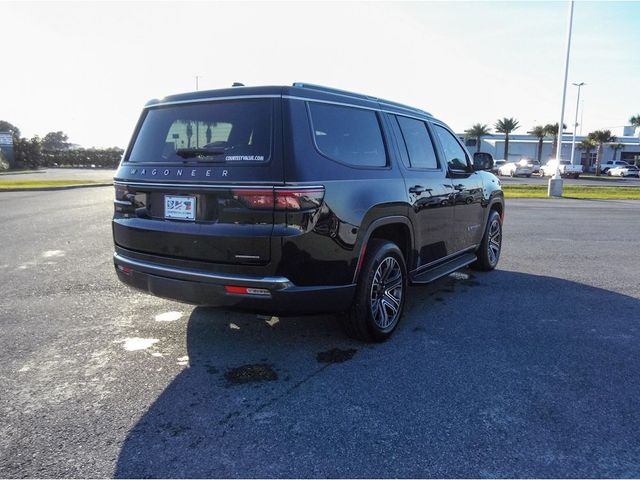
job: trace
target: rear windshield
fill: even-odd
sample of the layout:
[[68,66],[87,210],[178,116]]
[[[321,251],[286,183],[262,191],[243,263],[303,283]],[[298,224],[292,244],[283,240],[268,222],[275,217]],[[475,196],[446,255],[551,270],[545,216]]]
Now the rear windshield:
[[271,153],[273,104],[271,99],[247,99],[245,100],[223,101],[152,108],[147,111],[127,160],[134,163],[153,162],[171,163],[176,162],[268,162]]

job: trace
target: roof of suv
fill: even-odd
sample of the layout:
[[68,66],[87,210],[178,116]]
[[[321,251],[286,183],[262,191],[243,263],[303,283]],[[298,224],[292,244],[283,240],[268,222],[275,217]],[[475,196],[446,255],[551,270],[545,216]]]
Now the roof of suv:
[[375,97],[307,83],[295,83],[291,86],[283,86],[235,87],[224,89],[211,90],[191,92],[172,95],[159,99],[150,100],[144,107],[150,107],[160,105],[182,103],[189,103],[224,98],[235,98],[245,96],[259,97],[280,96],[292,98],[330,101],[372,108],[381,108],[400,113],[404,111],[423,116],[433,117],[430,113],[413,107]]

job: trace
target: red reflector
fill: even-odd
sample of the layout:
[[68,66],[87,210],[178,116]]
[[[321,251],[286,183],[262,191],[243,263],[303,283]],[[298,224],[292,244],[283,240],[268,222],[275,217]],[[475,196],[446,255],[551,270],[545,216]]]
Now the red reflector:
[[117,265],[117,269],[126,274],[130,274],[133,270],[130,268],[125,266],[119,265]]
[[229,293],[240,294],[247,294],[247,288],[245,287],[229,286],[225,286],[225,290]]
[[272,296],[268,289],[248,287],[228,286],[224,286],[227,293],[246,295],[253,295]]

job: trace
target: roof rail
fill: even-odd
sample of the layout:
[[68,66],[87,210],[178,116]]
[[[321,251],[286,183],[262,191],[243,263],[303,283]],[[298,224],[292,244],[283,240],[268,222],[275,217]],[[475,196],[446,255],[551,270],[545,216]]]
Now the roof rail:
[[420,109],[395,102],[382,99],[375,97],[329,87],[313,84],[300,82],[296,82],[292,84],[294,87],[303,88],[350,97],[355,98],[378,102],[380,104],[420,113],[432,116],[430,113]]
[[302,88],[341,95],[346,96],[373,101],[379,100],[375,97],[338,89],[314,84],[300,82],[296,82],[292,84],[295,87]]

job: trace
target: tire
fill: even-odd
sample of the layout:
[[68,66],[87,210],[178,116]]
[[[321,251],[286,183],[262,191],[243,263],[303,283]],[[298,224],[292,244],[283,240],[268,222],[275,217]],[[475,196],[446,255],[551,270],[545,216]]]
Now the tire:
[[499,260],[502,243],[502,221],[500,216],[496,210],[491,210],[488,219],[484,234],[480,246],[476,252],[477,256],[477,260],[470,265],[470,267],[477,270],[488,271],[495,269]]
[[408,283],[406,265],[401,251],[397,245],[389,241],[377,239],[373,239],[368,243],[366,254],[359,277],[354,302],[344,321],[344,325],[346,332],[350,337],[367,342],[381,342],[387,340],[392,334],[400,320],[404,306]]
[[527,177],[528,178],[529,178],[533,175],[529,174],[525,176]]
[[514,171],[511,171],[509,175],[513,178],[515,175]]

